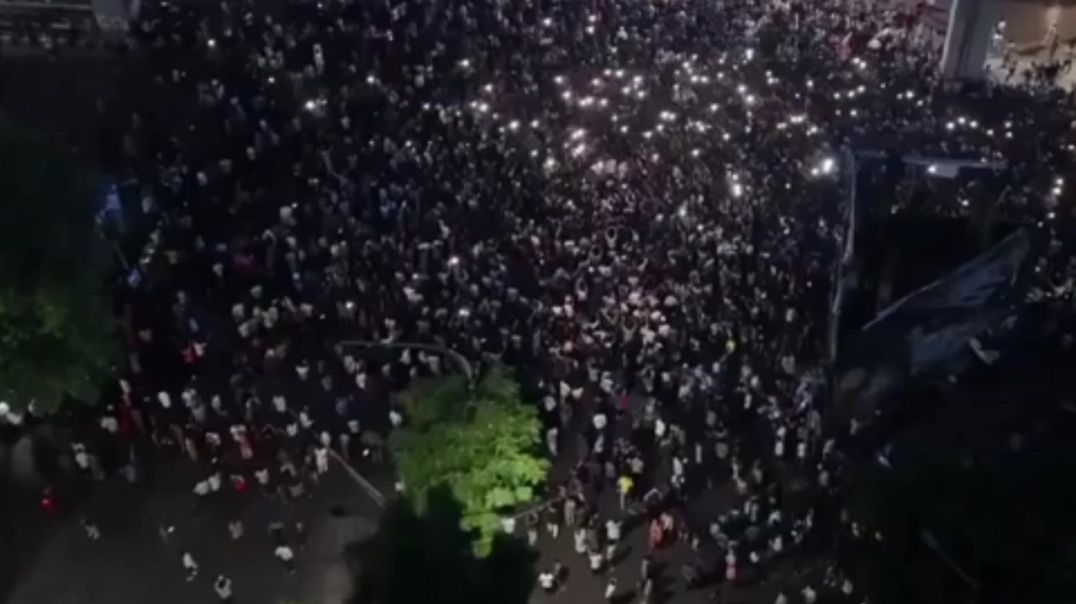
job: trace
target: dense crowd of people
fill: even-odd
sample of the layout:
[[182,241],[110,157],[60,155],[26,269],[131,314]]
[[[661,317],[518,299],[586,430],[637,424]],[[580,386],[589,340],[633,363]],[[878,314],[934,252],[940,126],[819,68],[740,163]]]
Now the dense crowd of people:
[[[522,369],[525,390],[542,412],[547,454],[573,468],[552,490],[555,504],[506,525],[530,540],[568,538],[595,572],[614,566],[621,537],[641,522],[654,555],[681,542],[698,558],[680,570],[687,586],[753,581],[816,533],[873,539],[836,504],[844,430],[823,427],[829,310],[836,267],[846,232],[838,175],[842,147],[1005,162],[1006,209],[1050,243],[1039,260],[1040,302],[1071,307],[1072,216],[1063,178],[1073,155],[1072,99],[1057,93],[947,83],[936,77],[936,48],[893,33],[916,27],[914,18],[859,2],[622,0],[573,3],[545,0],[378,2],[288,0],[277,7],[231,0],[214,7],[161,3],[147,7],[134,35],[169,98],[169,112],[128,115],[121,148],[134,202],[128,231],[149,241],[137,269],[116,289],[128,346],[111,405],[76,422],[73,455],[91,481],[117,466],[138,475],[138,440],[181,450],[205,470],[192,492],[201,500],[223,490],[299,496],[328,468],[330,456],[377,455],[386,433],[407,420],[389,396],[413,377],[453,371],[452,360],[422,349],[372,355],[343,341],[432,342],[480,364],[504,363]],[[863,597],[836,565],[820,579],[777,594],[780,602]],[[608,573],[606,596],[657,598],[651,556],[638,573]],[[563,574],[559,568],[540,569],[539,587],[555,593]],[[716,492],[728,493],[722,510],[691,504]],[[787,491],[794,482],[812,501],[795,503]],[[294,554],[282,536],[277,554],[288,566]],[[948,217],[971,211],[959,206],[938,209]],[[602,492],[618,494],[613,506],[600,506]]]

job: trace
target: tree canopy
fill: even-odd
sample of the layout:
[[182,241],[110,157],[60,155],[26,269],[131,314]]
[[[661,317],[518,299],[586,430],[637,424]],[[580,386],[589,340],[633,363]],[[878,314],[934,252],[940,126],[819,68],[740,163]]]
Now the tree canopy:
[[428,491],[423,513],[419,514],[408,499],[396,499],[384,512],[377,532],[371,540],[351,547],[349,561],[353,563],[355,583],[351,604],[415,604],[436,601],[442,604],[526,604],[534,585],[534,554],[521,540],[502,534],[492,540],[490,554],[483,558],[477,557],[473,550],[474,534],[463,527],[463,509],[445,486]]
[[108,251],[97,232],[92,180],[73,157],[20,130],[0,124],[0,400],[19,410],[33,403],[38,410],[51,409],[66,396],[94,403],[100,376],[112,359],[114,323],[109,309],[104,279],[108,264]]
[[471,389],[465,377],[459,376],[419,381],[402,395],[406,421],[390,438],[390,446],[407,493],[419,512],[426,509],[430,490],[440,485],[446,485],[460,504],[465,525],[478,531],[482,550],[486,549],[499,526],[499,514],[534,498],[534,488],[545,479],[549,464],[539,453],[540,422],[535,407],[521,403],[519,385],[501,368],[494,368]]

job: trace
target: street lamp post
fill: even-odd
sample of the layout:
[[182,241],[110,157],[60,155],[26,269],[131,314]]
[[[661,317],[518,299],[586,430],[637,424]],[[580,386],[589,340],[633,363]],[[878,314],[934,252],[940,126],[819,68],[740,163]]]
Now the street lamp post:
[[[423,350],[440,354],[452,359],[466,377],[469,388],[473,388],[476,374],[472,365],[464,355],[452,349],[434,344],[409,342],[389,342],[358,340],[344,340],[337,343],[344,347],[348,347],[374,349],[378,348],[387,349],[410,349]],[[330,448],[329,453],[359,485],[368,494],[378,507],[385,508],[385,496],[340,455]]]

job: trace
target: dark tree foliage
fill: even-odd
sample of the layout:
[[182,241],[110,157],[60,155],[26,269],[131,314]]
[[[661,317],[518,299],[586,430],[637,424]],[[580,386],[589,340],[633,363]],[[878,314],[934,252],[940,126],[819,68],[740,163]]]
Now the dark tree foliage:
[[114,324],[108,304],[105,275],[108,265],[108,251],[97,230],[92,180],[71,156],[22,131],[0,124],[0,400],[17,410],[32,404],[41,412],[53,408],[66,396],[95,403],[99,379],[112,360],[114,345]]
[[503,535],[494,537],[489,555],[482,557],[475,554],[475,534],[464,528],[462,507],[447,488],[439,487],[429,491],[423,514],[416,513],[414,506],[404,498],[393,501],[385,511],[376,534],[368,541],[351,547],[349,558],[354,568],[355,588],[349,604],[526,604],[534,585],[534,553],[519,539]]
[[871,533],[852,546],[853,559],[848,561],[873,601],[882,604],[905,602],[1070,602],[1076,589],[1076,489],[1071,487],[1076,466],[1076,449],[1071,442],[1076,415],[1062,405],[1051,404],[1049,379],[1032,388],[1027,380],[1004,376],[967,395],[967,401],[945,401],[940,411],[920,420],[897,437],[890,468],[866,461],[854,472],[853,517],[880,534],[880,541]]

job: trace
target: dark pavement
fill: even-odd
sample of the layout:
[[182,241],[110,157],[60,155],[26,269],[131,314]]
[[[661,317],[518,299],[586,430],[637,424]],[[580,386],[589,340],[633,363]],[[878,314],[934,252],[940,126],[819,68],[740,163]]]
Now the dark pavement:
[[[216,601],[212,583],[218,572],[231,577],[237,601],[270,604],[294,602],[306,604],[341,602],[351,588],[339,555],[344,544],[373,529],[377,509],[343,470],[334,467],[311,497],[289,504],[259,494],[248,497],[246,502],[212,501],[196,512],[190,487],[194,482],[193,467],[177,461],[153,482],[132,486],[114,477],[100,486],[79,512],[56,521],[58,525],[49,533],[9,596],[9,604],[130,604],[152,602],[156,604],[185,604]],[[299,572],[289,576],[273,554],[274,547],[267,529],[271,521],[285,521],[291,541],[295,542],[294,521],[305,520],[309,532],[304,547],[295,546]],[[180,559],[183,547],[189,549],[201,568],[195,581],[187,583]],[[238,541],[231,541],[226,524],[237,510],[245,525],[245,535]],[[82,513],[96,520],[102,533],[100,540],[91,542],[79,522]],[[173,524],[175,530],[167,544],[162,541],[157,528]],[[350,516],[340,518],[335,507],[343,508]]]

